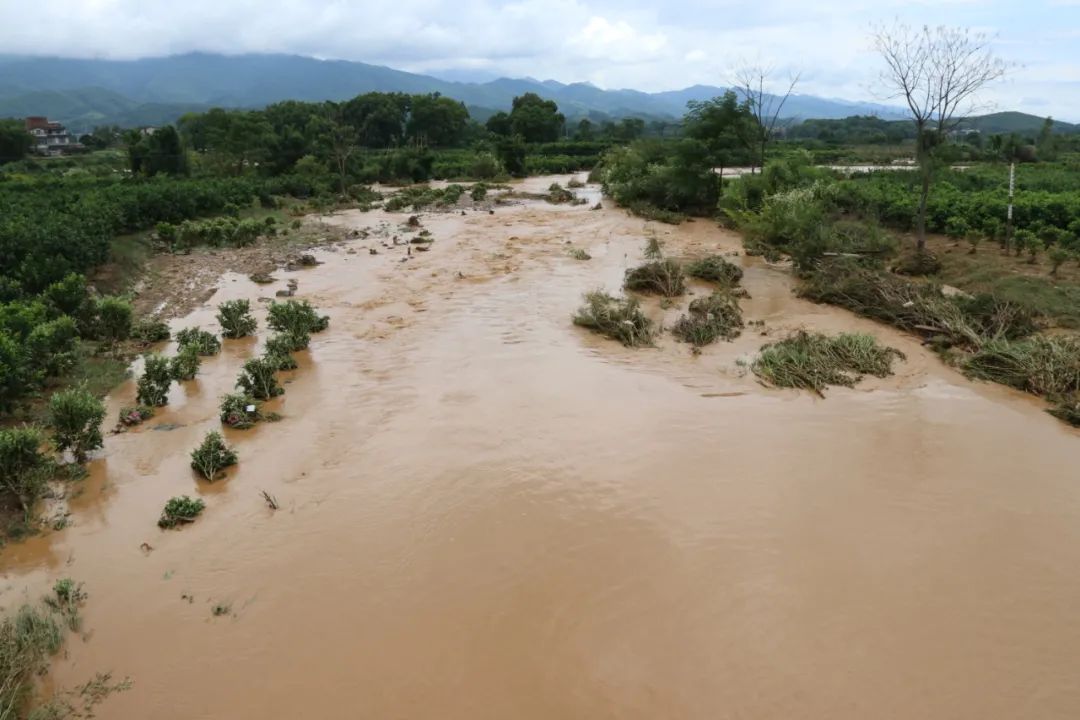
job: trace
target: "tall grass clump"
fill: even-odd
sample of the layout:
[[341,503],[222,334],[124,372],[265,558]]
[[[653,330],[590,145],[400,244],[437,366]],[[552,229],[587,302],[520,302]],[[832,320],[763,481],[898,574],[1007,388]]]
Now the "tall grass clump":
[[221,434],[215,431],[211,431],[205,437],[201,445],[191,453],[191,467],[212,483],[224,468],[234,465],[238,461],[237,453],[225,443]]
[[799,331],[780,341],[765,345],[750,369],[765,383],[779,387],[792,387],[812,390],[821,396],[828,385],[852,386],[865,375],[885,377],[891,374],[893,359],[904,359],[904,354],[893,348],[879,345],[873,336],[860,333],[845,333],[830,337],[822,334]]
[[734,286],[743,278],[743,272],[741,268],[718,255],[710,255],[698,260],[690,262],[685,269],[686,274],[695,278],[724,285]]
[[257,328],[257,322],[251,313],[249,300],[243,299],[223,302],[219,306],[217,319],[222,328],[224,338],[234,339],[243,337],[253,334]]
[[158,407],[166,405],[168,401],[168,394],[173,378],[169,360],[160,355],[149,354],[144,357],[144,371],[137,383],[137,400],[139,404],[154,407]]
[[176,339],[181,350],[188,347],[194,347],[200,356],[209,356],[217,354],[221,348],[221,342],[214,334],[196,327],[194,328],[186,328],[180,331],[176,335]]
[[584,296],[585,303],[577,312],[573,319],[574,324],[619,341],[624,345],[630,347],[648,346],[653,344],[654,330],[652,321],[647,318],[641,310],[639,301],[634,298],[616,298],[603,291],[593,291]]
[[737,301],[729,292],[718,291],[705,298],[694,299],[689,305],[688,312],[679,319],[672,328],[672,333],[677,339],[699,347],[715,342],[717,339],[732,340],[740,335],[743,324],[742,313]]
[[0,624],[0,717],[4,720],[15,720],[21,718],[35,686],[36,679],[48,670],[49,658],[58,653],[63,644],[63,630],[53,613],[24,604],[14,615],[6,618]]
[[659,294],[668,297],[673,297],[681,295],[685,292],[685,277],[681,265],[675,260],[669,258],[646,263],[638,267],[627,270],[624,281],[625,289],[638,292]]
[[1038,336],[1021,341],[994,340],[986,343],[965,362],[964,369],[972,377],[992,381],[1055,400],[1068,397],[1080,391],[1080,340],[1068,337]]

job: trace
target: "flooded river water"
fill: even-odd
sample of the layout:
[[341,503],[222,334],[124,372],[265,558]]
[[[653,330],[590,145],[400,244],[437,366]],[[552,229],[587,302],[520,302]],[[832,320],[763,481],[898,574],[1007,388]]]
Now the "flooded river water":
[[[485,212],[421,214],[436,242],[411,258],[373,236],[317,252],[324,265],[279,276],[269,289],[229,275],[208,305],[173,326],[214,326],[214,306],[224,298],[269,296],[289,278],[332,319],[286,379],[281,422],[226,433],[241,459],[222,482],[198,482],[188,466],[190,451],[217,422],[217,402],[267,335],[262,320],[259,339],[226,341],[222,355],[206,359],[198,379],[174,388],[169,406],[142,429],[109,437],[72,507],[71,526],[0,550],[3,607],[38,597],[56,577],[70,576],[86,584],[85,637],[72,637],[53,677],[69,687],[102,670],[133,678],[133,689],[108,699],[99,716],[116,719],[435,718],[442,720],[655,718],[1076,718],[1080,706],[1080,438],[1025,395],[965,380],[909,337],[841,311],[795,299],[787,271],[744,256],[745,318],[766,323],[695,357],[666,334],[655,349],[630,350],[577,329],[569,322],[583,292],[603,286],[615,292],[625,269],[640,262],[645,234],[654,231],[672,256],[740,250],[739,238],[703,220],[674,227],[646,223],[616,210],[529,203]],[[762,387],[738,365],[766,341],[796,328],[868,331],[908,354],[894,377],[829,391],[826,398]],[[181,531],[159,531],[154,522],[169,496],[203,496],[204,516]],[[401,223],[407,216],[344,211],[325,221],[357,228]],[[135,395],[130,382],[109,400],[110,418]],[[567,240],[593,254],[587,263],[567,256]],[[282,508],[271,512],[259,494],[275,494]],[[678,317],[651,302],[653,317]],[[231,606],[229,615],[211,615],[217,602]]]

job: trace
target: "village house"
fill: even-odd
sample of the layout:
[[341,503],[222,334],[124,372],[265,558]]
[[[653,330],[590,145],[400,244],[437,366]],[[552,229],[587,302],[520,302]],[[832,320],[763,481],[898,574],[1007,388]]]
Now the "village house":
[[72,137],[63,124],[53,121],[41,116],[32,116],[25,119],[25,129],[34,139],[33,151],[41,155],[56,156],[75,151],[81,150],[82,146]]

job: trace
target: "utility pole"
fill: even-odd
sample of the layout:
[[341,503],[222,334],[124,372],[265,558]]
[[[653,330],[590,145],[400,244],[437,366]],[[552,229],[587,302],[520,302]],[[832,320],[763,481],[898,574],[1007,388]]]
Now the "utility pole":
[[1005,235],[1006,247],[1011,246],[1013,233],[1013,205],[1015,182],[1015,162],[1011,162],[1009,173],[1009,185],[1006,228]]

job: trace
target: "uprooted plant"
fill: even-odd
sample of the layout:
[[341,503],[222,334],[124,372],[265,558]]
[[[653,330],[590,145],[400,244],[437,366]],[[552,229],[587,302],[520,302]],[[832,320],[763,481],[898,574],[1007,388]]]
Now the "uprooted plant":
[[883,378],[891,374],[893,359],[904,359],[904,354],[893,348],[879,345],[874,337],[861,333],[843,333],[835,336],[799,331],[780,341],[763,346],[760,355],[751,365],[752,371],[765,383],[779,387],[792,387],[812,390],[822,396],[825,388],[830,385],[853,386],[864,374]]
[[237,380],[236,386],[247,394],[257,399],[267,400],[284,393],[284,389],[278,384],[275,375],[277,369],[273,361],[263,358],[254,358],[245,362],[241,373]]
[[191,453],[191,467],[212,483],[224,468],[236,464],[238,458],[236,452],[226,444],[221,434],[216,431],[211,431],[205,437],[201,445]]
[[685,291],[685,278],[681,265],[675,260],[669,258],[646,263],[638,267],[626,271],[624,282],[625,289],[644,293],[654,293],[669,297],[681,296]]
[[574,324],[619,341],[627,347],[649,346],[653,344],[654,332],[653,323],[641,310],[639,301],[634,298],[616,298],[601,290],[584,294],[585,303],[577,312],[573,319]]
[[193,328],[186,328],[180,331],[176,335],[176,339],[181,350],[188,347],[194,347],[199,355],[204,356],[216,355],[221,350],[221,342],[216,336],[209,332],[196,327]]
[[187,496],[172,497],[166,504],[158,521],[159,528],[172,528],[184,524],[192,523],[206,507],[202,499],[193,499]]
[[718,255],[710,255],[689,263],[685,269],[687,275],[703,280],[717,283],[723,285],[734,286],[743,278],[743,272],[741,268]]
[[169,360],[160,355],[152,354],[144,356],[144,371],[137,383],[137,399],[139,404],[154,407],[158,407],[166,405],[168,401],[168,394],[173,378]]
[[690,303],[687,314],[683,315],[672,328],[672,332],[675,337],[696,347],[707,345],[719,339],[732,340],[740,335],[743,324],[742,313],[737,301],[730,292],[720,290],[705,298],[697,298]]
[[251,313],[249,300],[244,299],[225,301],[219,305],[217,319],[222,328],[224,338],[234,339],[243,337],[253,334],[257,328],[257,322]]

